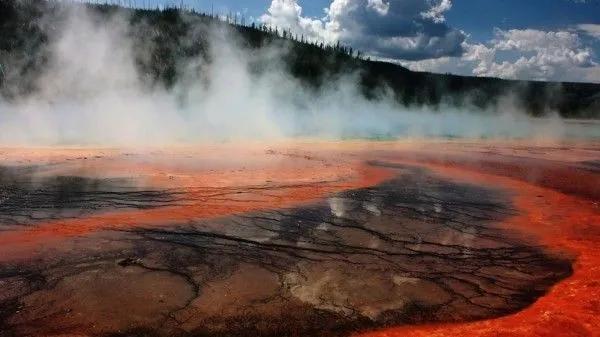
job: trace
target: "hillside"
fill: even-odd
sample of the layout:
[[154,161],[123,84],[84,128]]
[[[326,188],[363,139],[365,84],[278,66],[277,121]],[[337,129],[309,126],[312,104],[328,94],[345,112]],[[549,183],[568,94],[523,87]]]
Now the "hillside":
[[[550,111],[558,111],[563,117],[580,118],[600,118],[600,84],[517,81],[415,72],[395,64],[368,60],[361,57],[359,53],[343,46],[327,46],[320,43],[309,43],[286,32],[265,27],[238,24],[237,19],[225,22],[209,15],[171,8],[163,10],[129,9],[105,5],[85,5],[103,17],[116,13],[123,13],[128,19],[130,27],[129,33],[134,41],[136,64],[148,85],[163,85],[168,88],[174,85],[187,69],[180,66],[184,61],[200,58],[210,63],[208,32],[213,26],[224,26],[240,33],[238,43],[249,50],[277,46],[286,51],[280,58],[287,72],[316,91],[331,78],[355,73],[362,92],[368,99],[375,99],[383,92],[391,92],[398,103],[407,106],[429,106],[438,107],[443,104],[459,107],[470,105],[486,108],[509,96],[528,113],[535,116],[542,115]],[[61,6],[54,2],[2,0],[0,6],[0,91],[7,100],[36,91],[35,81],[49,58],[47,47],[49,39],[48,32],[60,27],[64,14]],[[266,65],[259,62],[253,65],[255,71],[260,72]]]

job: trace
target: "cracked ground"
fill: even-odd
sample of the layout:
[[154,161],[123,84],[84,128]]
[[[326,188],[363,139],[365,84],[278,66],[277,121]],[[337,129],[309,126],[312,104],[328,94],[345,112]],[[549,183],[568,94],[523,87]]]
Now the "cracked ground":
[[[0,336],[60,335],[65,334],[101,336],[344,336],[381,328],[438,323],[471,322],[509,315],[529,307],[559,282],[573,274],[574,255],[551,249],[534,235],[503,225],[523,212],[514,202],[514,192],[507,188],[451,179],[426,165],[401,162],[387,151],[376,155],[350,154],[345,160],[359,161],[371,169],[386,172],[385,180],[354,186],[342,178],[320,177],[315,181],[267,181],[245,185],[185,188],[166,184],[140,185],[123,178],[55,174],[51,164],[4,166],[0,170],[0,240],[4,245],[0,259]],[[325,170],[335,162],[307,154],[267,150],[267,156],[311,163],[307,169]],[[336,187],[316,192],[315,197],[288,203],[292,191],[320,188],[329,184]],[[200,212],[196,209],[219,209],[221,204],[232,208],[227,212]],[[158,216],[155,224],[143,217],[149,212]]]

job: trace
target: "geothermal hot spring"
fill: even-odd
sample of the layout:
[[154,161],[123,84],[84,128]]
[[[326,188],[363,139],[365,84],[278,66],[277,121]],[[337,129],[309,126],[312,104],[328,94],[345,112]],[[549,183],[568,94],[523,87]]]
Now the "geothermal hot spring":
[[577,141],[551,145],[517,141],[422,140],[418,141],[298,141],[252,142],[138,149],[96,148],[2,148],[0,174],[0,312],[2,336],[60,335],[139,336],[497,336],[554,335],[593,336],[600,312],[599,223],[600,143]]
[[114,23],[97,27],[77,14],[50,49],[51,61],[39,79],[35,95],[0,103],[0,336],[370,336],[374,337],[443,336],[599,336],[600,318],[600,123],[525,117],[507,96],[494,112],[441,107],[436,110],[400,108],[384,98],[378,101],[359,99],[350,76],[314,94],[275,68],[260,76],[247,70],[252,57],[269,60],[277,51],[246,55],[215,34],[213,64],[203,66],[204,80],[186,78],[171,91],[141,86],[128,51],[131,44]]

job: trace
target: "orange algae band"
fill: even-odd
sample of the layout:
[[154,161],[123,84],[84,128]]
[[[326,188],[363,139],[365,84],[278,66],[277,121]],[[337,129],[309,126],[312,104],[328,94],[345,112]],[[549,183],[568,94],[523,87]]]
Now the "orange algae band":
[[434,337],[457,336],[505,337],[530,336],[598,336],[597,330],[600,325],[600,261],[600,248],[597,244],[600,240],[600,213],[592,201],[564,194],[551,189],[532,185],[527,182],[486,173],[475,172],[472,165],[465,169],[458,164],[451,165],[425,164],[430,168],[443,175],[477,184],[490,184],[508,189],[514,193],[514,202],[520,214],[507,220],[503,225],[535,236],[545,245],[560,252],[567,252],[577,256],[573,275],[555,286],[544,296],[540,298],[531,306],[517,313],[504,317],[476,322],[439,324],[418,326],[404,326],[366,333],[359,335],[366,337]]
[[[117,230],[138,227],[151,227],[183,223],[187,221],[225,216],[233,214],[286,207],[318,200],[331,194],[350,189],[372,186],[392,177],[392,173],[388,170],[363,164],[357,164],[352,168],[353,174],[346,177],[340,177],[340,181],[333,181],[316,184],[293,184],[278,190],[272,190],[265,194],[263,188],[252,191],[246,197],[255,201],[257,196],[261,198],[259,202],[250,202],[243,200],[213,198],[205,193],[189,192],[192,203],[181,206],[168,206],[152,209],[119,211],[79,218],[58,220],[42,223],[38,223],[26,229],[9,231],[0,233],[0,262],[14,259],[31,258],[32,253],[48,243],[54,244],[70,237],[79,236],[98,231],[107,230]],[[304,170],[301,174],[311,174]],[[302,179],[303,175],[299,175],[297,179]],[[236,194],[234,187],[232,194]]]

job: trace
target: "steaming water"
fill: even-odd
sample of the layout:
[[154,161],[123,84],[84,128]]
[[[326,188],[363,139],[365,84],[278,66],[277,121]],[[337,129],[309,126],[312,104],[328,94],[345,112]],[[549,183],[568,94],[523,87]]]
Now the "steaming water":
[[[362,98],[353,73],[341,79],[331,79],[320,93],[311,92],[288,74],[279,63],[280,56],[286,50],[271,48],[250,52],[236,44],[235,33],[215,28],[210,37],[211,64],[200,60],[178,65],[182,69],[201,69],[200,73],[191,70],[171,89],[156,87],[151,88],[143,83],[134,62],[134,44],[127,32],[126,17],[116,16],[109,20],[92,20],[92,14],[78,8],[71,10],[64,28],[51,32],[50,62],[38,81],[36,94],[10,101],[0,101],[0,143],[48,145],[61,144],[160,144],[184,142],[297,137],[350,138],[445,137],[561,139],[566,138],[600,138],[600,124],[593,122],[564,121],[556,115],[543,119],[534,119],[526,116],[507,96],[493,109],[486,111],[445,107],[435,109],[402,107],[388,96],[373,102]],[[251,65],[258,61],[269,64],[268,70],[258,74],[250,71]]]

